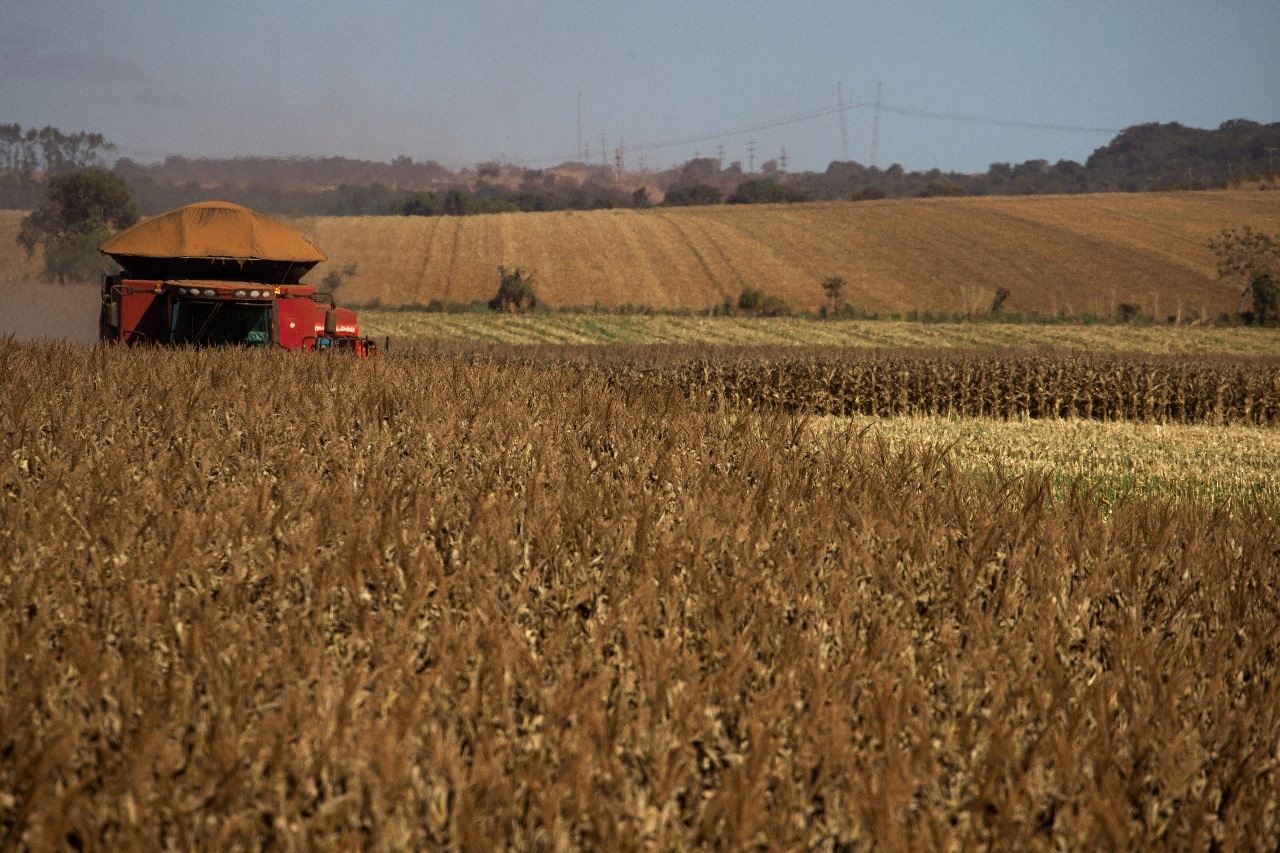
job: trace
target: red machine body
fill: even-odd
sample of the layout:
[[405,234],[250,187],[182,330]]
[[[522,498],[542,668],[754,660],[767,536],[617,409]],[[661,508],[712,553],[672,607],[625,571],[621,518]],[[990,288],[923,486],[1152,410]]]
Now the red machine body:
[[286,349],[348,352],[362,358],[378,353],[376,343],[361,336],[355,311],[337,307],[329,295],[317,292],[313,286],[300,284],[269,285],[240,281],[134,279],[119,275],[103,278],[100,339],[130,344],[151,343],[203,346],[276,346]]

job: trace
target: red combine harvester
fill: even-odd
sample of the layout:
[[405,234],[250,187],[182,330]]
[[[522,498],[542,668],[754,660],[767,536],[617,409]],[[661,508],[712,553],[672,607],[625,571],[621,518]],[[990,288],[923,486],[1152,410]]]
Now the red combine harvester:
[[208,202],[185,206],[139,223],[105,242],[100,249],[124,269],[120,274],[103,277],[100,339],[106,341],[204,346],[277,346],[287,349],[348,352],[362,358],[377,353],[376,343],[360,335],[355,312],[337,307],[331,296],[299,281],[303,275],[327,257],[308,238],[283,223],[232,203]]

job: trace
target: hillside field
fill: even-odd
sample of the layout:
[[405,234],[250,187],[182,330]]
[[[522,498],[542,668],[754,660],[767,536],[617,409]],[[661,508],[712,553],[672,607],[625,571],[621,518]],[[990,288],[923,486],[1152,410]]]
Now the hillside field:
[[1010,291],[1007,309],[1044,314],[1112,313],[1120,302],[1134,303],[1156,316],[1211,316],[1235,309],[1237,292],[1217,280],[1208,240],[1223,229],[1244,226],[1280,232],[1280,194],[1267,192],[1183,193],[921,199],[868,202],[503,214],[460,218],[309,218],[293,222],[325,249],[331,261],[311,274],[315,281],[330,268],[355,263],[359,270],[341,289],[343,301],[389,305],[490,299],[498,288],[498,266],[520,267],[533,275],[539,298],[552,305],[620,305],[704,309],[736,298],[747,287],[785,298],[795,309],[816,308],[823,302],[822,280],[836,275],[846,279],[845,298],[856,307],[877,313],[922,310],[983,313],[999,287]]
[[[647,306],[658,309],[705,309],[736,298],[747,287],[786,299],[796,309],[815,309],[823,302],[822,280],[836,275],[846,279],[845,297],[854,307],[873,312],[937,311],[983,313],[1000,287],[1010,292],[1005,308],[1029,313],[1110,314],[1124,301],[1162,318],[1215,317],[1236,307],[1237,292],[1216,280],[1213,256],[1205,243],[1220,230],[1248,225],[1269,232],[1280,231],[1280,193],[1257,191],[922,199],[804,204],[500,214],[468,217],[323,217],[292,220],[330,257],[307,278],[318,284],[329,271],[356,264],[338,294],[344,303],[381,303],[386,306],[488,300],[498,288],[498,266],[519,267],[532,274],[541,300],[553,306]],[[19,284],[39,278],[40,258],[29,259],[15,242],[22,211],[0,211],[0,284]]]

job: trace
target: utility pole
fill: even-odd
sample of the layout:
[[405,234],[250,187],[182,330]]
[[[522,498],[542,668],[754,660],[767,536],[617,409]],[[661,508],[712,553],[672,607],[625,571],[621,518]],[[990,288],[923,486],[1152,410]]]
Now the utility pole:
[[870,158],[870,166],[875,169],[877,161],[882,95],[883,81],[877,82],[876,98],[874,108],[872,135],[872,142]]
[[837,106],[839,118],[839,124],[841,135],[843,158],[845,161],[849,161],[848,129],[842,87],[842,82],[837,82]]
[[600,152],[602,160],[602,165],[607,166],[607,148],[606,133],[602,130],[600,133]]
[[748,159],[748,174],[754,174],[755,143],[754,139],[749,139],[747,143]]
[[623,167],[624,145],[624,140],[620,138],[618,146],[615,151],[615,183],[620,184]]
[[787,168],[787,157],[786,148],[783,146],[779,159],[781,172],[785,175]]
[[1275,176],[1274,161],[1274,156],[1278,148],[1273,146],[1269,146],[1262,149],[1267,152],[1269,157],[1269,163],[1268,174],[1273,180]]
[[716,148],[717,168],[722,169],[723,168],[724,150],[724,143],[719,143]]

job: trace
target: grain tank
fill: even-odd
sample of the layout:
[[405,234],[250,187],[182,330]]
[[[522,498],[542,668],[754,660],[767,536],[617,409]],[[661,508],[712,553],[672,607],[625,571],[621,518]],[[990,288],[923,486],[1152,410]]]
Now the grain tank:
[[374,342],[361,336],[355,312],[337,307],[332,297],[300,281],[303,276],[327,256],[297,230],[239,205],[223,202],[205,202],[188,205],[140,222],[105,242],[99,249],[121,265],[123,272],[103,278],[99,337],[105,341],[204,346],[242,345],[325,351],[346,351],[363,358],[377,352]]

